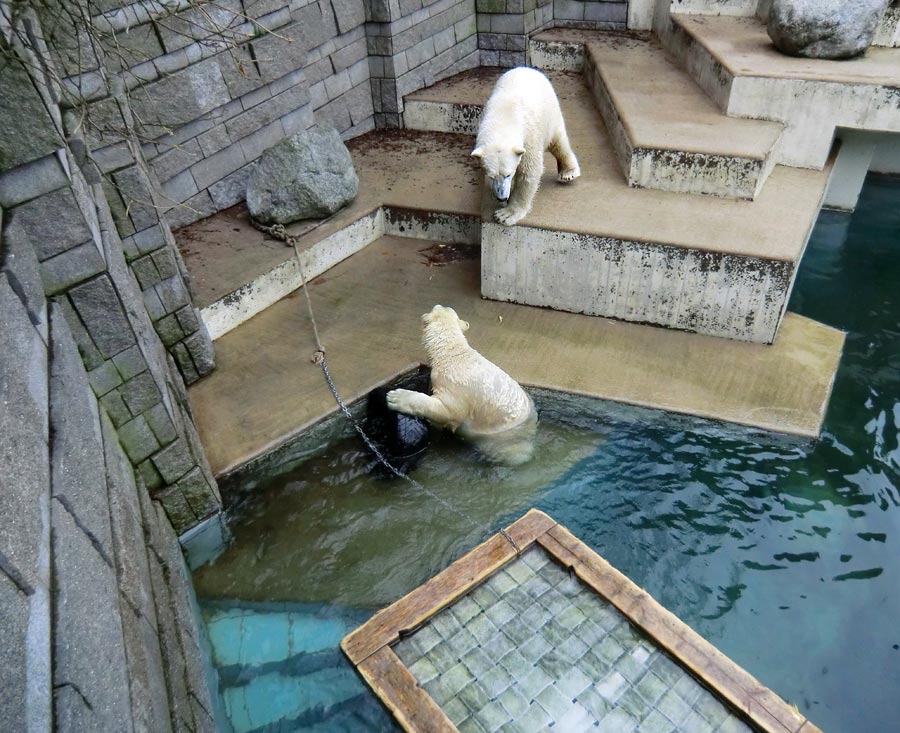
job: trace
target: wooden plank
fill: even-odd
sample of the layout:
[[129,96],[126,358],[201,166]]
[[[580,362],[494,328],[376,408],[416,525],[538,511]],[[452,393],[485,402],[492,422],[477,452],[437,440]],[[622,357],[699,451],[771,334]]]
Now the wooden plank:
[[[382,647],[396,641],[402,632],[411,630],[467,592],[515,556],[515,548],[500,534],[496,534],[418,588],[377,614],[365,624],[341,640],[341,647],[354,664],[358,664]],[[523,552],[540,536],[557,524],[543,512],[533,509],[506,529]]]
[[412,675],[389,646],[384,646],[370,656],[358,665],[359,670],[367,682],[394,715],[405,731],[413,733],[458,733],[456,728],[430,696],[420,687]]
[[579,577],[626,616],[633,623],[716,693],[720,695],[765,733],[797,733],[808,721],[796,710],[671,613],[562,526],[557,524],[539,542],[557,557],[566,557]]

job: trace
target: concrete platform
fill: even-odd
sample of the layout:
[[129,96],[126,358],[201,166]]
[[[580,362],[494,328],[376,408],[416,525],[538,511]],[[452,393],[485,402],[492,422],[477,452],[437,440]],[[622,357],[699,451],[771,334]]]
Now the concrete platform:
[[[384,237],[335,266],[310,287],[321,336],[337,386],[348,403],[422,362],[420,315],[438,303],[452,306],[471,323],[470,343],[523,383],[808,436],[818,435],[843,343],[843,333],[793,314],[787,315],[776,343],[770,347],[485,300],[480,297],[478,247],[432,246],[416,240]],[[319,367],[309,362],[315,346],[302,294],[295,293],[216,341],[217,370],[188,390],[195,418],[214,473],[223,474],[270,450],[337,409]]]
[[[354,202],[325,221],[298,222],[287,227],[289,233],[299,237],[306,276],[312,278],[385,234],[426,237],[437,241],[477,242],[479,235],[481,173],[469,157],[470,141],[455,135],[410,134],[403,131],[386,131],[358,137],[348,143],[360,181],[360,193]],[[242,204],[176,231],[175,236],[191,276],[195,301],[214,340],[300,287],[301,279],[292,248],[252,227],[246,207]],[[442,171],[445,178],[440,185],[434,185],[434,171]]]
[[[547,154],[544,179],[530,214],[512,229],[492,222],[496,203],[485,188],[482,206],[482,294],[490,298],[657,325],[742,340],[770,343],[777,332],[793,279],[825,191],[829,173],[776,167],[756,201],[736,201],[629,187],[622,174],[610,136],[580,74],[549,71],[564,113],[569,136],[580,163],[583,176],[570,186],[556,183],[555,161]],[[442,101],[472,109],[487,100],[495,77],[481,69],[476,73],[465,72],[409,98],[406,108],[419,108],[406,119],[408,125],[423,117],[422,108]]]
[[[775,164],[777,148],[783,129],[780,123],[740,119],[725,116],[687,74],[668,59],[659,44],[652,40],[612,34],[594,33],[592,38],[586,34],[584,74],[608,130],[629,185],[675,192],[712,195],[732,198],[753,199],[758,195]],[[541,39],[551,39],[551,31],[540,35]]]
[[895,2],[886,10],[873,41],[873,46],[877,46],[893,48],[900,46],[900,2]]
[[841,61],[789,57],[776,51],[767,35],[764,23],[756,18],[673,14],[665,28],[658,28],[663,44],[725,113],[731,116],[780,121],[787,125],[777,160],[788,165],[816,168],[826,165],[836,128],[841,127],[890,132],[900,131],[900,49],[873,47],[862,57]]

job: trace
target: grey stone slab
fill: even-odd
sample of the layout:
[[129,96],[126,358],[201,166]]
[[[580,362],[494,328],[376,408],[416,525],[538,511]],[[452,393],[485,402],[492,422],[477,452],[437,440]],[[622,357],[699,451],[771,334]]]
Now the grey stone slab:
[[40,270],[45,292],[48,296],[67,290],[77,284],[95,276],[106,269],[106,263],[94,240],[89,240],[41,263]]
[[210,186],[208,191],[217,209],[221,210],[234,205],[244,200],[246,196],[247,183],[254,164],[250,163],[226,176]]
[[151,137],[162,135],[230,101],[231,95],[223,77],[218,61],[213,57],[190,66],[168,77],[142,87],[140,91],[132,93],[132,105],[136,117],[141,120],[143,129]]
[[214,346],[205,327],[201,321],[197,330],[186,338],[183,343],[190,356],[195,369],[200,377],[210,373],[215,367],[215,359]]
[[103,475],[108,487],[109,504],[107,512],[111,523],[114,561],[119,591],[125,598],[132,609],[152,627],[156,628],[156,619],[140,504],[136,491],[143,490],[136,483],[131,463],[123,451],[114,427],[107,419],[102,422],[103,447],[105,459],[105,470]]
[[24,202],[66,186],[70,182],[56,154],[52,154],[4,171],[0,176],[0,206],[10,208]]
[[131,420],[132,416],[120,394],[116,389],[102,396],[99,401],[100,406],[104,409],[115,426],[118,427],[123,425]]
[[[127,216],[133,224],[135,231],[141,231],[151,227],[159,221],[159,204],[153,185],[144,172],[135,166],[113,173],[113,180],[126,209]],[[120,228],[120,233],[126,236],[131,232],[123,232]]]
[[150,162],[150,167],[160,181],[166,181],[188,168],[203,157],[204,153],[197,139],[193,139],[176,146],[161,146],[164,151]]
[[177,440],[170,445],[156,453],[152,458],[154,465],[167,484],[171,484],[175,482],[194,467],[194,461],[186,442],[182,440]]
[[74,306],[93,341],[104,356],[111,357],[135,343],[135,336],[130,323],[123,309],[118,295],[107,275],[102,275],[72,289],[69,294]]
[[127,381],[138,374],[147,369],[147,362],[145,357],[139,346],[136,345],[114,356],[113,362],[122,379]]
[[50,413],[51,435],[51,483],[53,496],[64,499],[68,509],[78,520],[79,524],[106,552],[107,556],[111,555],[111,533],[106,485],[104,476],[105,464],[97,403],[62,311],[55,305],[51,310]]
[[[192,167],[190,172],[199,189],[205,189],[249,162],[240,143],[234,143],[228,147],[198,162]],[[241,130],[243,134],[237,136],[244,137],[255,129],[255,124],[251,129]],[[228,136],[232,136],[230,130]]]
[[[178,481],[177,485],[198,521],[203,519],[221,510],[221,501],[216,491],[216,487],[212,484],[199,466],[192,470]],[[187,528],[179,528],[182,532]]]
[[135,731],[167,733],[172,732],[165,676],[159,639],[155,630],[147,620],[136,613],[128,604],[123,604],[121,617],[131,695],[132,715]]
[[[101,730],[132,731],[127,672],[115,572],[61,502],[55,498],[51,503],[54,579],[53,605],[54,627],[53,650],[55,691],[67,685],[78,689],[78,697],[56,695],[53,703],[56,721],[77,720],[82,727],[70,730]],[[82,701],[89,706],[89,716],[78,706]]]
[[0,311],[3,315],[3,323],[0,329],[0,351],[3,367],[0,377],[0,436],[0,463],[4,468],[0,475],[0,555],[25,588],[34,588],[40,584],[40,557],[44,523],[41,514],[49,493],[49,458],[48,443],[49,421],[48,367],[46,346],[28,317],[26,310],[7,280],[8,273],[0,273]]
[[83,363],[86,369],[93,369],[103,364],[104,358],[96,347],[78,315],[67,297],[59,297],[53,300],[66,319],[71,333],[75,341]]
[[30,239],[25,233],[23,228],[10,219],[10,214],[0,211],[0,226],[3,232],[2,270],[6,279],[19,297],[29,319],[45,342],[47,338],[47,310],[44,290],[38,261],[35,250]]
[[66,187],[51,192],[29,201],[8,212],[10,233],[12,237],[25,236],[32,244],[39,260],[44,260],[93,239],[91,230],[71,188]]
[[[30,615],[30,605],[29,598],[10,578],[7,574],[0,569],[0,618],[4,619],[0,627],[0,728],[10,731],[27,730],[29,722],[28,685],[28,630]],[[44,702],[49,706],[49,699]]]
[[[0,80],[0,96],[3,100],[0,110],[0,171],[11,169],[39,158],[52,152],[62,145],[59,133],[24,65],[14,61],[6,60]],[[24,129],[28,130],[27,136],[20,133]]]

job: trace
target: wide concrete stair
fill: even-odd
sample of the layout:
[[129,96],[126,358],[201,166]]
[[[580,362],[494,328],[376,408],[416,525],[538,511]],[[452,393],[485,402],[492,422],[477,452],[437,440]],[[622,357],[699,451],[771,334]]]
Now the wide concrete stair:
[[[767,34],[764,22],[756,17],[715,16],[673,13],[657,31],[664,47],[710,97],[721,111],[729,116],[777,121],[786,125],[777,160],[787,165],[822,169],[828,161],[836,129],[843,128],[900,133],[900,49],[873,45],[864,56],[844,61],[795,58],[786,56],[775,50]],[[883,30],[880,37],[885,46],[894,45],[895,31]],[[889,17],[894,18],[898,9],[894,6]]]
[[[622,101],[622,107],[609,106],[613,118],[605,124],[586,81],[592,75],[550,70],[583,175],[570,187],[555,183],[555,162],[547,156],[545,177],[531,213],[516,227],[505,227],[492,221],[495,204],[486,191],[482,204],[482,293],[485,297],[756,342],[772,343],[778,330],[793,280],[827,185],[828,173],[775,166],[753,202],[638,188],[622,172],[629,169],[625,143],[615,144],[629,130],[644,130],[655,139],[663,139],[656,123],[641,123],[642,107],[623,92],[609,98]],[[477,113],[501,70],[464,73],[405,98],[405,124],[414,129],[425,119],[430,130],[466,115],[470,133],[477,128]],[[559,67],[563,57],[587,67],[622,48],[623,52],[669,68],[659,48],[646,40],[594,32],[553,32],[539,36],[533,43],[567,44],[568,52],[556,54]],[[730,122],[707,107],[699,109],[695,121],[684,106],[680,144],[702,150],[702,119]],[[779,126],[748,123],[762,142],[758,149],[777,143]],[[699,91],[684,84],[685,94],[697,101]],[[664,158],[659,155],[649,169],[661,172]],[[617,90],[616,72],[609,72],[610,85]],[[631,119],[629,127],[614,120]]]

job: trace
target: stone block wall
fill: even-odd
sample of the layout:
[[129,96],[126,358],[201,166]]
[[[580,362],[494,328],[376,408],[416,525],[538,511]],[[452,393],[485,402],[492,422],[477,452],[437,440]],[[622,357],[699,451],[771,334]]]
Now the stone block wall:
[[[86,142],[60,112],[58,80],[41,48],[40,22],[29,10],[17,17],[0,2],[1,99],[18,101],[0,110],[0,382],[0,619],[0,729],[12,731],[214,731],[214,706],[200,650],[201,629],[191,608],[192,591],[176,534],[220,510],[220,499],[192,421],[181,372],[160,338],[146,305],[147,292],[155,292],[179,321],[181,333],[203,334],[186,293],[177,252],[165,236],[127,264],[126,249],[109,206],[101,177],[87,154]],[[210,353],[208,341],[187,358]]]
[[543,29],[552,23],[554,7],[553,0],[476,0],[478,15],[478,40],[480,52],[480,62],[482,66],[498,66],[507,68],[526,64],[527,40],[529,35]]
[[479,65],[479,53],[474,0],[366,0],[366,31],[375,119],[377,127],[402,127],[403,96],[444,78]]
[[[215,511],[219,500],[204,463],[198,463],[175,385],[180,378],[158,343],[154,350],[150,322],[132,318],[142,299],[122,259],[118,264],[105,261],[110,243],[89,238],[73,258],[73,268],[85,263],[77,286],[60,290],[60,273],[72,269],[55,261],[67,253],[45,257],[56,241],[50,237],[35,244],[22,233],[37,201],[46,200],[50,211],[76,222],[82,215],[74,182],[55,153],[0,175],[0,405],[0,464],[0,618],[0,729],[11,731],[92,730],[214,731],[213,705],[199,649],[201,631],[190,609],[192,592],[172,522],[159,500],[152,499],[142,472],[133,468],[138,456],[166,441],[170,453],[157,449],[146,468],[184,475],[166,489],[181,505],[193,501],[198,512]],[[11,197],[13,190],[32,197],[24,202]]]
[[605,30],[623,30],[627,27],[628,15],[628,3],[621,0],[553,0],[555,25],[561,27],[575,27]]

